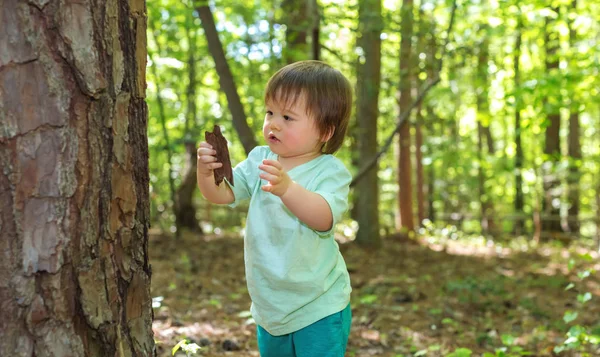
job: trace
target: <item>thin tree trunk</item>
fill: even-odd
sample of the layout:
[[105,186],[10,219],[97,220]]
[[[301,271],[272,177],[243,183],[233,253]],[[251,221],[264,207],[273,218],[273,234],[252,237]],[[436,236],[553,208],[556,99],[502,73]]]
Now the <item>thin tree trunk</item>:
[[312,59],[315,60],[320,60],[320,52],[321,48],[320,41],[320,25],[321,13],[318,2],[317,0],[311,0],[310,4],[311,8],[310,12],[313,20],[311,35]]
[[478,87],[476,100],[477,104],[478,118],[477,122],[478,126],[478,158],[479,162],[478,169],[479,193],[481,212],[481,227],[483,232],[488,233],[495,230],[493,218],[493,212],[494,210],[490,195],[485,188],[488,176],[487,171],[487,164],[488,160],[484,151],[483,143],[484,139],[488,142],[488,151],[487,156],[494,154],[489,149],[494,143],[490,143],[491,134],[486,136],[486,131],[489,132],[489,117],[490,119],[488,91],[489,86],[488,71],[489,49],[489,27],[483,24],[482,29],[483,42],[479,49],[477,74],[478,78],[476,82]]
[[[569,122],[568,147],[568,154],[570,158],[569,163],[568,188],[569,195],[568,226],[570,232],[578,234],[580,230],[579,217],[580,196],[579,187],[579,182],[581,175],[579,168],[582,158],[580,138],[579,104],[576,98],[577,93],[571,93],[571,100]],[[571,53],[575,58],[570,61],[569,66],[576,68],[576,53],[575,45],[577,38],[576,30],[573,27],[571,21],[568,22],[570,35],[569,40],[571,48]],[[572,0],[572,10],[576,11],[577,7],[577,0]]]
[[[414,226],[412,188],[412,182],[411,148],[410,125],[407,119],[400,129],[400,140],[399,147],[400,151],[399,162],[399,199],[401,228],[409,232],[414,232]],[[413,0],[403,0],[401,9],[402,19],[400,59],[400,113],[407,111],[411,103],[411,97],[412,45],[413,23]]]
[[247,118],[242,104],[230,69],[220,40],[217,32],[216,27],[212,13],[208,5],[196,7],[207,39],[209,50],[214,60],[217,72],[219,76],[219,81],[221,88],[225,93],[228,101],[228,104],[232,117],[233,124],[247,155],[257,144],[255,137],[247,122]]
[[[174,181],[174,175],[172,161],[173,154],[172,152],[169,133],[167,129],[166,122],[167,121],[164,107],[164,103],[161,96],[161,87],[158,74],[156,67],[156,62],[152,53],[149,51],[149,56],[154,62],[150,69],[155,79],[156,93],[156,99],[159,110],[159,118],[163,135],[165,142],[164,148],[167,156],[167,163],[168,175],[169,191],[172,204],[172,211],[176,219],[175,222],[176,227],[175,232],[175,236],[178,240],[180,237],[180,227],[177,223],[177,217],[178,197],[176,193]],[[152,22],[150,22],[149,26],[160,56],[161,51],[159,43],[152,27]]]
[[[544,153],[548,159],[548,164],[544,166],[544,200],[543,207],[544,213],[542,217],[542,227],[543,231],[550,234],[562,231],[560,221],[560,181],[556,172],[561,155],[559,134],[560,130],[560,118],[559,105],[560,97],[559,86],[551,86],[551,94],[544,98],[544,105],[549,124],[546,128],[545,137]],[[558,57],[559,41],[558,34],[554,29],[556,21],[547,16],[545,30],[545,41],[546,57],[545,61],[546,71],[548,78],[558,78],[559,74],[557,73],[559,64]],[[553,8],[553,11],[558,12],[558,8]]]
[[[360,36],[358,40],[358,46],[362,48],[364,53],[364,58],[359,58],[358,63],[357,86],[357,128],[358,132],[357,139],[359,155],[358,162],[365,162],[376,155],[378,149],[377,140],[377,122],[379,114],[378,103],[381,73],[381,42],[380,37],[382,29],[381,0],[360,0],[359,5],[359,22]],[[356,197],[355,212],[359,227],[356,239],[359,244],[378,246],[380,242],[380,232],[378,200],[378,165],[374,165],[366,174],[365,178],[359,181],[354,192]]]
[[0,356],[154,356],[150,286],[151,271],[148,262],[149,196],[146,89],[146,9],[144,1],[73,1],[65,0],[38,7],[32,3],[8,1],[0,3],[0,101],[0,233],[0,251],[4,252],[0,264]]
[[521,14],[519,13],[517,28],[517,33],[513,60],[515,77],[514,76],[515,108],[515,145],[516,149],[515,158],[515,193],[514,206],[515,214],[519,217],[515,220],[514,233],[519,235],[524,233],[524,223],[522,217],[524,217],[524,199],[522,187],[523,186],[522,173],[524,160],[521,136],[522,129],[521,126],[521,120],[522,98],[520,92],[521,85],[520,60],[522,40],[522,33],[521,35],[522,25]]
[[176,224],[178,228],[187,228],[194,232],[202,232],[201,228],[196,217],[196,208],[193,199],[196,188],[196,172],[197,168],[196,151],[196,88],[197,84],[196,73],[196,37],[193,28],[193,18],[191,10],[186,25],[186,33],[189,45],[188,62],[188,85],[186,97],[187,104],[184,137],[184,143],[186,151],[186,156],[184,168],[182,175],[182,181],[180,185],[177,189]]
[[[424,120],[423,111],[423,103],[420,102],[416,110],[415,135],[415,150],[416,180],[417,212],[418,219],[417,226],[421,226],[426,217],[425,198],[425,184],[422,149],[424,144],[422,128]],[[419,18],[417,48],[414,58],[414,63],[419,63],[421,54],[425,52],[425,46],[428,23],[421,5],[418,10]],[[418,74],[415,78],[415,88],[422,88],[423,82]],[[427,68],[426,58],[424,68]],[[423,73],[424,71],[419,72]]]
[[284,55],[286,63],[289,64],[297,61],[310,59],[310,51],[308,41],[308,33],[312,31],[311,24],[312,20],[309,19],[309,6],[308,2],[314,0],[283,0],[281,5],[285,15],[284,21],[286,25],[286,46],[284,49]]

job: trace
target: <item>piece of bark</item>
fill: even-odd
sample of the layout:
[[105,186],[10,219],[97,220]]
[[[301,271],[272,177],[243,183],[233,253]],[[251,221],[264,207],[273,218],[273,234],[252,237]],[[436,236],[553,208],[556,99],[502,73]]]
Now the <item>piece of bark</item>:
[[220,185],[225,177],[231,185],[234,185],[232,168],[228,149],[227,145],[227,141],[222,134],[219,126],[215,124],[213,132],[205,131],[205,141],[210,144],[216,152],[217,162],[221,162],[223,164],[220,168],[214,169],[214,177],[216,185]]

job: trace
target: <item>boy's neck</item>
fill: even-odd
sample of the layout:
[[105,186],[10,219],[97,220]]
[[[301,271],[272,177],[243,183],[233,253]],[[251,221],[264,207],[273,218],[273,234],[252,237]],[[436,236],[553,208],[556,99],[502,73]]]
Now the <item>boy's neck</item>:
[[310,161],[322,155],[322,153],[318,152],[313,153],[309,153],[302,155],[287,157],[283,157],[279,155],[277,159],[282,165],[286,172],[294,168]]

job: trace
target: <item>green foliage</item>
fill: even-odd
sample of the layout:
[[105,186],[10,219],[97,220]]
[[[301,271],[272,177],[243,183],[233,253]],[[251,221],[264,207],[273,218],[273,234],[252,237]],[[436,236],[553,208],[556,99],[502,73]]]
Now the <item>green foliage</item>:
[[[554,352],[558,354],[568,350],[573,350],[586,353],[586,346],[591,345],[600,346],[600,329],[596,327],[583,326],[579,324],[571,325],[566,335],[567,338],[559,345],[554,348]],[[581,282],[578,284],[570,283],[564,290],[568,290],[578,285],[583,287],[582,282],[595,272],[590,269],[585,269],[576,273]],[[579,310],[583,310],[585,304],[592,299],[592,295],[589,291],[582,294],[578,294],[577,297],[576,305]],[[570,324],[578,319],[579,312],[568,310],[564,314],[563,319],[566,324]],[[575,259],[569,260],[569,270],[573,269],[576,264]],[[583,255],[580,259],[586,261],[591,257]]]
[[174,356],[176,352],[180,349],[184,351],[186,354],[186,356],[191,356],[196,355],[201,348],[200,346],[199,346],[195,343],[189,343],[188,340],[184,339],[180,341],[172,348],[172,355]]
[[[432,179],[427,198],[439,229],[456,226],[443,232],[456,238],[463,231],[482,233],[479,217],[482,201],[493,202],[493,215],[498,218],[495,234],[512,233],[515,219],[501,219],[516,216],[526,218],[526,231],[533,232],[532,214],[541,207],[543,192],[541,167],[549,158],[543,155],[544,133],[548,125],[547,112],[560,108],[563,118],[560,136],[564,146],[568,135],[566,118],[572,109],[580,112],[582,159],[562,157],[551,172],[563,182],[562,191],[572,188],[566,182],[573,174],[570,168],[575,166],[580,198],[580,219],[594,216],[600,166],[599,128],[596,119],[600,114],[596,101],[599,87],[598,41],[600,5],[592,1],[579,1],[575,10],[569,1],[554,2],[561,10],[556,14],[545,2],[508,0],[499,2],[460,2],[440,76],[443,80],[425,97],[419,119],[423,125],[424,142],[421,147],[426,185]],[[196,144],[203,139],[204,129],[220,124],[229,141],[233,163],[240,162],[246,156],[236,133],[202,29],[192,1],[159,0],[148,2],[148,47],[149,51],[147,100],[149,111],[148,131],[150,156],[151,214],[153,225],[166,230],[172,227],[174,220],[168,182],[169,175],[180,185],[186,159],[183,142],[190,139]],[[262,101],[264,87],[269,77],[282,66],[285,47],[286,15],[275,0],[230,1],[209,1],[226,55],[251,128],[260,140],[264,108]],[[325,1],[321,2],[321,58],[345,73],[354,84],[357,80],[356,64],[361,58],[363,50],[355,47],[358,34],[358,1]],[[393,132],[398,116],[400,18],[399,3],[383,1],[381,77],[378,126],[378,146]],[[429,68],[436,68],[449,19],[450,2],[421,2],[414,10],[415,31],[421,31],[414,44],[421,40],[420,53],[415,54],[414,74],[424,81],[433,75]],[[391,150],[380,159],[379,170],[381,228],[387,234],[395,232],[398,195],[397,155]],[[514,212],[516,154],[514,120],[516,103],[521,105],[521,133],[524,157],[522,173],[525,200],[523,212]],[[243,224],[243,214],[228,215],[226,211],[215,208],[208,217],[205,205],[199,207],[198,217],[211,228],[236,229]],[[560,44],[557,54],[561,65],[559,70],[546,71],[544,34],[548,31],[555,33]],[[173,165],[170,173],[167,163],[165,138],[161,130],[157,94],[163,99]],[[355,139],[349,137],[338,155],[354,173],[357,169]],[[490,128],[494,142],[493,152],[478,149],[478,122]],[[518,30],[522,36],[520,68],[521,83],[516,86],[514,68],[515,39]],[[484,41],[489,45],[489,61],[480,66],[477,57]],[[196,72],[195,97],[188,89],[191,60]],[[582,235],[591,236],[595,225],[585,220],[581,228]],[[564,213],[570,203],[564,194],[560,204]],[[196,102],[195,112],[187,113],[189,100]],[[483,172],[485,193],[480,192],[479,176]],[[483,98],[488,105],[478,109],[478,101]],[[570,39],[569,29],[574,30],[575,40]],[[555,20],[546,28],[547,17]],[[203,203],[195,193],[198,204]]]

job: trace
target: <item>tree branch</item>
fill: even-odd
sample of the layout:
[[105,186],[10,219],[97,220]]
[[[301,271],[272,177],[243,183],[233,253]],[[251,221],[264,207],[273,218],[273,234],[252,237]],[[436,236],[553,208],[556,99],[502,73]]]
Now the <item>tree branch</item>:
[[363,166],[355,176],[350,184],[350,187],[355,186],[358,181],[377,164],[379,159],[390,147],[394,137],[400,130],[403,124],[409,116],[414,108],[423,100],[425,96],[436,84],[440,82],[440,74],[442,67],[444,57],[446,53],[452,28],[454,23],[455,15],[457,4],[456,0],[454,0],[453,3],[448,28],[446,32],[446,37],[445,42],[442,48],[442,52],[440,56],[439,69],[436,78],[427,84],[417,97],[411,104],[407,111],[403,112],[400,117],[397,125],[392,134],[387,139],[382,148],[368,163]]
[[416,100],[412,102],[408,110],[403,113],[402,114],[396,127],[391,135],[387,139],[381,150],[365,165],[363,166],[350,183],[350,187],[353,187],[373,166],[377,163],[379,159],[390,147],[394,137],[399,131],[401,127],[406,120],[409,116],[412,111],[423,99],[429,90],[435,86],[440,80],[439,76],[429,83],[418,96]]

